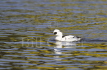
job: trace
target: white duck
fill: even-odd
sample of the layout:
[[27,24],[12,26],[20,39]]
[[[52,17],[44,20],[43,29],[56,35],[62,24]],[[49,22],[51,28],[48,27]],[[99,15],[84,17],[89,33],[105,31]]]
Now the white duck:
[[53,31],[54,35],[56,35],[55,40],[60,41],[80,41],[82,39],[79,37],[71,35],[67,35],[63,36],[63,34],[60,30],[56,29]]

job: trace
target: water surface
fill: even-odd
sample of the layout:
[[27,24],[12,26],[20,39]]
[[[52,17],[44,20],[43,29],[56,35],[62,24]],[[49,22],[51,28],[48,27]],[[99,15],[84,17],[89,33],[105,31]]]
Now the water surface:
[[[4,0],[0,1],[0,53],[1,51],[0,58],[0,69],[3,70],[48,70],[46,69],[55,70],[94,70],[98,69],[100,70],[104,69],[106,70],[107,68],[107,42],[104,40],[107,40],[107,1],[105,0],[76,0],[61,0],[57,1],[57,0],[52,1],[48,0],[19,0]],[[97,40],[95,41],[91,41],[85,42],[86,41],[80,42],[61,42],[51,41],[51,39],[55,36],[51,33],[56,28],[61,30],[65,34],[70,34],[79,36],[83,38],[91,39],[92,40]],[[101,41],[97,41],[98,40],[102,40]]]

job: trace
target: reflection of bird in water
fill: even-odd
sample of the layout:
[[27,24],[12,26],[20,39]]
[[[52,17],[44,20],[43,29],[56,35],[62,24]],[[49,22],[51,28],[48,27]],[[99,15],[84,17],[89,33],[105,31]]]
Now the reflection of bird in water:
[[[56,56],[54,57],[56,60],[62,60],[60,59],[60,56],[57,55],[62,55],[62,51],[64,49],[65,50],[65,48],[75,48],[76,47],[76,43],[75,42],[61,42],[61,41],[56,41],[56,43],[55,44],[57,45],[55,46],[54,51],[55,52]],[[64,54],[64,55],[69,55],[69,54]],[[61,47],[64,46],[64,48]],[[71,54],[70,55],[71,55]]]
[[[55,43],[57,48],[62,48],[63,45],[64,47],[65,48],[71,48],[76,47],[76,42],[69,42],[61,41],[63,42],[59,41],[55,41],[57,42]],[[59,47],[60,46],[62,47]]]
[[63,36],[63,34],[60,30],[56,29],[53,31],[54,35],[56,35],[56,36],[55,40],[60,41],[80,41],[81,39],[81,38],[76,36],[70,35]]

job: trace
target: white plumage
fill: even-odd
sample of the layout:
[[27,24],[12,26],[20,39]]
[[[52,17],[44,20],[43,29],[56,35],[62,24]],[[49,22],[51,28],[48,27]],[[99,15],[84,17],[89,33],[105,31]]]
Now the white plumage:
[[81,39],[81,38],[76,36],[70,35],[63,36],[63,34],[60,30],[56,29],[53,31],[54,35],[56,35],[55,40],[60,41],[80,41]]

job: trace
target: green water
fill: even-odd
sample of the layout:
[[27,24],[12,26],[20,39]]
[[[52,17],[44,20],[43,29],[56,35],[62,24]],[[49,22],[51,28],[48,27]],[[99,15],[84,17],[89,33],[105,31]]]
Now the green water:
[[[1,51],[0,58],[0,70],[106,70],[107,68],[107,42],[104,40],[107,40],[107,1],[105,0],[52,0],[54,1],[46,0],[1,0],[0,3],[0,53]],[[51,32],[55,29],[60,29],[65,35],[70,34],[93,40],[97,40],[95,41],[81,42],[74,43],[76,42],[61,42],[51,41],[51,40],[54,36]],[[96,41],[100,39],[102,41]]]

